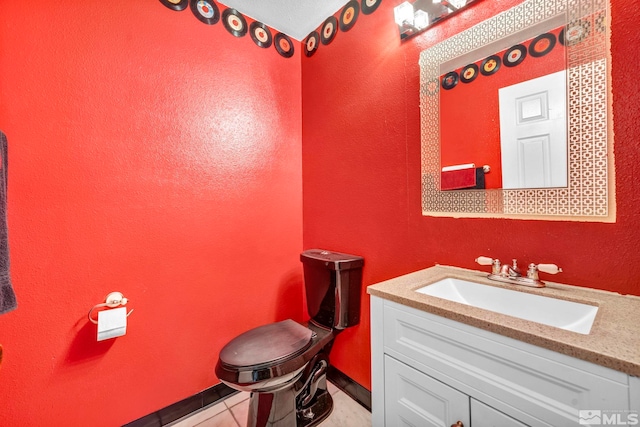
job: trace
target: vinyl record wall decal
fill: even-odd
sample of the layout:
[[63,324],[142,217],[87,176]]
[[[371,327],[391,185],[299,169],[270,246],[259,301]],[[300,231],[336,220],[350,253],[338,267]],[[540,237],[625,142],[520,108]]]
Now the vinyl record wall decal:
[[352,0],[347,3],[343,9],[340,15],[339,26],[340,24],[340,30],[345,32],[350,30],[355,24],[359,15],[359,5],[356,0]]
[[561,45],[565,46],[566,45],[565,36],[565,28],[562,28],[558,36],[558,41]]
[[457,72],[453,71],[446,73],[442,80],[442,85],[443,89],[448,90],[454,88],[457,84],[459,80],[459,77]]
[[552,51],[556,43],[556,39],[554,35],[550,33],[546,33],[536,37],[529,46],[529,54],[533,57],[541,57]]
[[512,47],[505,52],[503,56],[503,62],[506,67],[514,67],[520,64],[526,57],[527,53],[527,49],[523,44],[519,44]]
[[160,0],[161,3],[167,7],[173,10],[177,11],[181,11],[185,9],[189,4],[189,0]]
[[220,18],[219,10],[215,3],[211,0],[190,0],[190,8],[193,13],[197,19],[206,24],[211,25],[216,24]]
[[225,10],[222,14],[223,25],[230,33],[236,37],[243,37],[247,32],[247,24],[245,18],[235,9],[230,8]]
[[566,46],[571,46],[575,45],[579,43],[589,36],[591,28],[590,22],[578,20],[570,23],[564,28],[560,31],[559,37],[560,43]]
[[462,69],[460,73],[460,81],[464,83],[469,83],[476,79],[478,75],[479,71],[478,65],[474,64],[469,64]]
[[338,26],[337,20],[334,16],[330,16],[330,17],[326,19],[322,26],[320,35],[322,44],[327,45],[331,43],[335,37],[338,29],[337,24]]
[[320,43],[320,36],[318,32],[314,31],[307,37],[304,43],[304,52],[307,57],[311,57],[317,50]]
[[[287,58],[294,55],[294,44],[291,38],[283,33],[279,33],[262,22],[251,20],[251,25],[247,24],[247,19],[240,11],[226,6],[221,14],[218,0],[159,0],[162,5],[174,11],[181,11],[189,8],[199,21],[208,25],[215,25],[222,17],[223,25],[227,31],[236,37],[242,37],[249,33],[254,43],[261,48],[268,48],[273,44],[279,54]],[[306,57],[312,56],[321,44],[328,45],[333,41],[339,30],[345,32],[350,30],[356,24],[361,12],[365,15],[371,14],[378,9],[382,0],[349,0],[341,10],[339,14],[329,16],[316,31],[312,31],[303,42],[302,46]],[[436,78],[438,89],[441,82]],[[277,33],[277,38],[273,35]]]
[[500,57],[496,55],[491,55],[484,60],[481,65],[480,70],[481,74],[487,76],[491,75],[495,73],[499,70],[501,63]]
[[[439,86],[446,90],[450,90],[457,86],[458,82],[469,83],[475,81],[479,74],[486,76],[490,76],[498,72],[503,64],[506,67],[515,67],[523,62],[528,55],[535,57],[540,57],[545,55],[552,51],[556,46],[556,41],[562,39],[562,30],[557,38],[555,34],[559,28],[550,33],[544,33],[534,38],[487,57],[478,65],[478,63],[471,63],[457,70],[449,72],[439,77]],[[483,81],[481,77],[479,81]]]
[[274,44],[276,49],[280,55],[286,58],[292,57],[294,53],[294,45],[289,37],[282,33],[277,33],[274,38]]
[[362,0],[361,5],[361,9],[363,14],[368,15],[372,13],[377,9],[380,4],[382,0]]
[[262,48],[269,48],[272,44],[272,37],[270,29],[264,24],[260,22],[256,21],[250,25],[250,34],[252,39],[256,45]]

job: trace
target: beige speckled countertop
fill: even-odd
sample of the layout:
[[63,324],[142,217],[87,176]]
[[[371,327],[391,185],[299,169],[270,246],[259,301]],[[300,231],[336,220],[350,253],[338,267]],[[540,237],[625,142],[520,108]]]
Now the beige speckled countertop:
[[[488,272],[477,271],[447,266],[436,266],[372,285],[367,288],[369,294],[519,340],[620,371],[635,376],[640,376],[640,297],[620,295],[616,293],[555,283],[544,280],[547,286],[543,288],[532,288],[507,284],[486,279]],[[466,280],[478,283],[599,306],[590,334],[585,335],[521,319],[415,292],[415,290],[448,277]]]

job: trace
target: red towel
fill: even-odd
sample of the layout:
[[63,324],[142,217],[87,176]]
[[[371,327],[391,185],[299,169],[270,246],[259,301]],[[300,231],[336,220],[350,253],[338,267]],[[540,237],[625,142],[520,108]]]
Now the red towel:
[[453,190],[458,189],[471,188],[476,186],[476,172],[475,167],[441,172],[441,190]]

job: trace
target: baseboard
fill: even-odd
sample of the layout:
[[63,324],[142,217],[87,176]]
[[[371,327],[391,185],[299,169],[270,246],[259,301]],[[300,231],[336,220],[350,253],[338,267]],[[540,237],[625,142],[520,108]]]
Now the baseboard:
[[[163,427],[181,418],[191,414],[205,407],[223,400],[239,392],[224,384],[220,383],[192,396],[170,405],[153,413],[126,424],[122,427]],[[334,367],[329,365],[327,376],[331,382],[369,411],[371,411],[371,392]]]
[[196,394],[136,420],[124,425],[123,427],[160,427],[165,426],[181,418],[191,414],[205,407],[223,400],[237,393],[237,391],[224,384],[220,383]]
[[370,412],[371,410],[371,392],[367,389],[330,364],[328,370],[327,377],[331,382]]

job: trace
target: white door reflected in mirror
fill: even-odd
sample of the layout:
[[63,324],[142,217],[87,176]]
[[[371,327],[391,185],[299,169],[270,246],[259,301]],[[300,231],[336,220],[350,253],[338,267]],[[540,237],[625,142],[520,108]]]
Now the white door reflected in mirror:
[[558,72],[503,88],[499,90],[502,180],[502,189],[543,188],[567,187],[568,178],[567,147],[566,70]]

